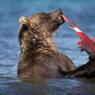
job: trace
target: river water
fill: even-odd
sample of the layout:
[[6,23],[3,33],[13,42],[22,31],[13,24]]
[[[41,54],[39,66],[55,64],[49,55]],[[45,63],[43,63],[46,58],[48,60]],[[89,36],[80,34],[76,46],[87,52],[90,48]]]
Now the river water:
[[[18,38],[18,34],[19,26],[18,20],[20,16],[29,16],[35,13],[44,11],[47,12],[60,8],[64,9],[64,14],[68,17],[73,21],[79,25],[80,29],[84,31],[87,35],[94,37],[95,33],[95,0],[0,0],[0,95],[95,95],[95,79],[73,79],[75,78],[67,79],[50,79],[46,81],[43,83],[29,82],[25,82],[21,80],[17,77],[17,66],[19,54]],[[64,23],[56,33],[54,36],[54,40],[58,48],[72,59],[76,66],[79,66],[86,63],[88,61],[88,57],[86,53],[84,52],[81,53],[79,48],[78,48],[76,44],[78,40],[79,40],[74,31],[68,29],[68,25]]]

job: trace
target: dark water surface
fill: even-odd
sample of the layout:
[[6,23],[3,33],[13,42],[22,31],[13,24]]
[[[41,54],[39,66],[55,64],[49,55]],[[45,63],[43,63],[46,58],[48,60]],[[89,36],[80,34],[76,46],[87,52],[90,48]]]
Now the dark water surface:
[[[0,0],[0,95],[95,95],[95,79],[50,79],[46,82],[42,83],[24,82],[17,78],[17,67],[19,51],[18,40],[17,36],[18,36],[19,23],[18,22],[19,17],[23,15],[25,16],[29,16],[35,13],[43,11],[47,12],[60,8],[64,9],[64,11],[65,15],[69,17],[71,20],[79,23],[79,27],[87,34],[90,36],[95,36],[95,0]],[[74,61],[76,66],[78,66],[87,62],[87,57],[86,53],[80,53],[79,49],[76,44],[77,40],[78,42],[78,38],[75,33],[75,32],[69,29],[68,28],[66,23],[65,25],[61,26],[57,33],[56,33],[54,37],[54,41],[55,41],[57,46],[60,50],[66,54]]]

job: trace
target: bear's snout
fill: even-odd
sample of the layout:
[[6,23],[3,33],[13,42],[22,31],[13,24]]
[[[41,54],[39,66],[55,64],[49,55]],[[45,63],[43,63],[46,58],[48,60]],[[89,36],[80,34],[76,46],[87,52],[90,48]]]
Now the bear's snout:
[[61,9],[57,9],[59,10],[56,10],[50,13],[50,14],[52,17],[52,18],[57,20],[59,24],[59,25],[64,23],[66,21],[64,20],[66,19],[62,18],[63,14],[63,10]]

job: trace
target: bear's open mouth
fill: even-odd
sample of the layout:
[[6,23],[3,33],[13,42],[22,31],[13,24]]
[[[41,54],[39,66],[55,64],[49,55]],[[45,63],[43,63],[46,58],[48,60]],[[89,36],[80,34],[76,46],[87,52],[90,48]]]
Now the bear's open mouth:
[[69,19],[65,16],[63,14],[59,16],[60,17],[58,18],[64,22],[69,22]]
[[68,18],[65,16],[64,15],[62,12],[58,18],[60,22],[60,24],[63,24],[65,22],[70,22]]

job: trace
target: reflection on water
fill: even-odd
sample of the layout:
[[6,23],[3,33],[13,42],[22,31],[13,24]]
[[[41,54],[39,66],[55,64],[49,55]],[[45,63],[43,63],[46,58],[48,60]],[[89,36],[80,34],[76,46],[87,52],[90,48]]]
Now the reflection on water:
[[[75,95],[77,94],[82,95],[86,94],[87,95],[94,95],[95,93],[95,80],[93,79],[51,79],[39,82],[31,81],[33,82],[26,82],[19,79],[18,80],[16,72],[17,70],[17,65],[19,52],[18,39],[17,40],[19,26],[18,22],[18,18],[23,15],[28,16],[38,12],[45,11],[47,12],[53,10],[60,8],[64,9],[64,14],[70,18],[71,20],[79,23],[79,27],[86,33],[90,36],[94,36],[95,34],[95,26],[94,28],[95,22],[95,0],[47,0],[42,0],[44,1],[38,0],[0,0],[0,95]],[[84,53],[80,53],[80,52],[76,44],[77,40],[78,42],[78,37],[76,36],[72,30],[68,29],[66,24],[65,24],[59,29],[54,38],[54,39],[59,49],[60,47],[61,51],[65,53],[75,62],[76,66],[78,66],[87,62],[87,55]]]
[[22,81],[16,78],[2,77],[4,78],[0,79],[1,82],[2,80],[2,83],[0,83],[0,93],[3,93],[0,95],[4,95],[2,94],[7,95],[75,95],[77,94],[82,95],[86,94],[87,95],[94,95],[95,93],[95,80],[93,79],[85,80],[87,79],[51,79],[45,82],[41,82],[37,83],[29,82]]

